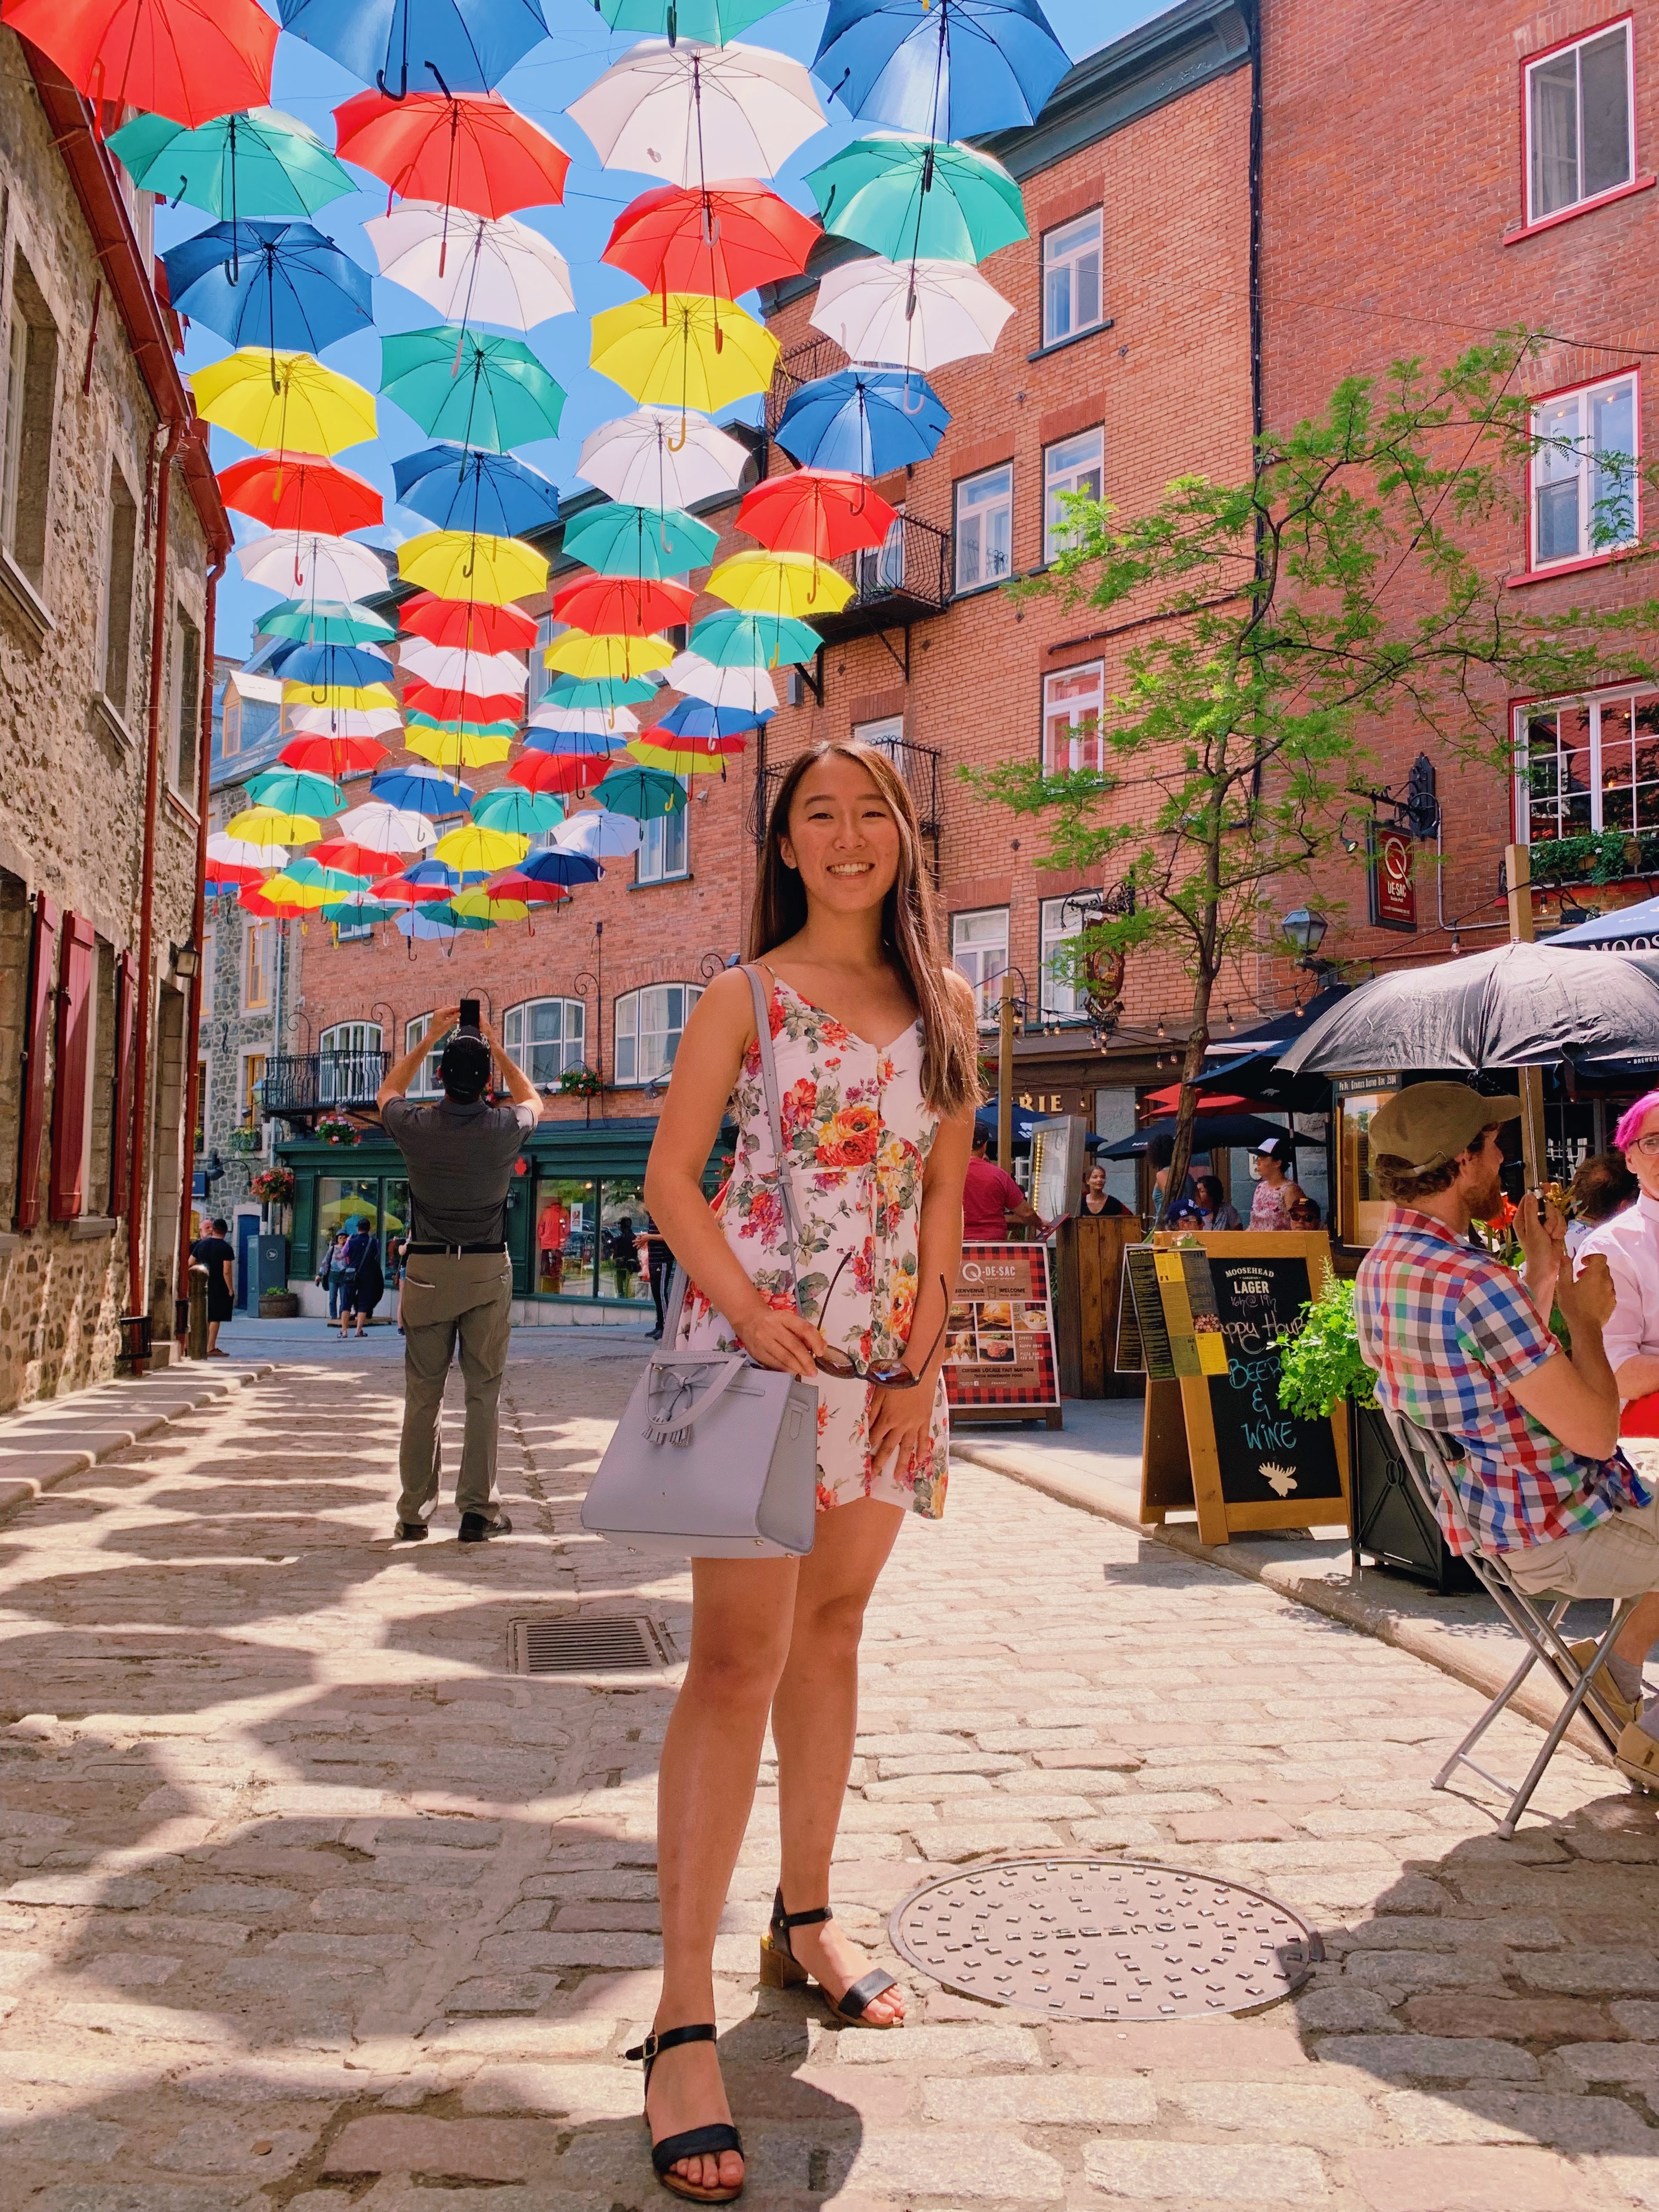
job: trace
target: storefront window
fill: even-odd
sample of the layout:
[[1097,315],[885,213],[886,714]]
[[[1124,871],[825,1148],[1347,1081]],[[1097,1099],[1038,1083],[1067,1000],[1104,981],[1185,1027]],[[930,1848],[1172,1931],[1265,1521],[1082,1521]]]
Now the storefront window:
[[598,1183],[585,1179],[546,1177],[538,1180],[537,1193],[535,1285],[539,1295],[591,1297],[598,1294],[595,1264],[595,1227],[598,1218]]
[[379,1231],[380,1183],[378,1178],[354,1179],[325,1176],[319,1178],[317,1231],[319,1243],[336,1236],[343,1226],[349,1227],[366,1216],[371,1229]]
[[1382,1196],[1374,1176],[1369,1134],[1371,1120],[1394,1093],[1391,1089],[1347,1094],[1341,1098],[1339,1148],[1339,1241],[1348,1247],[1370,1247],[1382,1232],[1389,1206]]
[[403,1234],[410,1227],[409,1189],[408,1182],[399,1179],[388,1179],[382,1183],[382,1212],[380,1232],[383,1239]]
[[636,1182],[607,1179],[602,1185],[599,1284],[601,1296],[649,1301],[649,1286],[643,1264],[643,1254],[636,1247],[635,1240],[647,1221],[642,1185]]

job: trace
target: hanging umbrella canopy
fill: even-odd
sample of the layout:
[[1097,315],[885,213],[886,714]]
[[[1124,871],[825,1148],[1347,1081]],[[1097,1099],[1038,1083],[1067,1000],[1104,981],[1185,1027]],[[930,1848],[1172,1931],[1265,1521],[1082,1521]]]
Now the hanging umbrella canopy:
[[386,656],[362,647],[286,641],[271,650],[268,665],[285,683],[331,690],[391,685],[397,671]]
[[630,715],[628,731],[556,730],[532,726],[526,732],[524,743],[526,751],[603,759],[625,748],[629,738],[637,733],[637,725]]
[[715,666],[776,666],[811,659],[821,647],[822,641],[811,626],[791,618],[746,614],[736,610],[722,610],[706,617],[690,632],[689,648]]
[[322,920],[336,924],[351,927],[372,926],[396,918],[403,909],[394,903],[377,899],[371,889],[361,889],[322,907],[319,910]]
[[285,531],[268,534],[238,546],[235,556],[246,580],[294,596],[349,601],[385,592],[387,578],[384,559],[378,552],[356,541],[315,533]]
[[619,707],[609,709],[588,708],[572,708],[550,705],[544,699],[532,711],[525,734],[526,744],[552,751],[581,750],[583,740],[602,741],[619,745],[639,729],[638,717],[628,708]]
[[364,91],[335,109],[337,153],[380,178],[399,197],[426,200],[497,219],[527,207],[561,204],[570,159],[554,141],[495,92],[446,96],[426,91],[396,99],[379,91]]
[[818,469],[803,469],[763,480],[744,496],[737,517],[737,526],[771,550],[806,554],[828,562],[853,550],[879,547],[897,517],[896,509],[875,493],[863,476]]
[[573,894],[563,884],[529,878],[520,870],[507,870],[493,878],[488,887],[489,896],[494,900],[513,900],[526,908],[556,905],[568,901]]
[[398,873],[380,880],[370,886],[371,893],[376,899],[394,906],[409,908],[441,904],[447,901],[453,885],[448,881],[417,884],[411,883],[404,874]]
[[282,869],[289,859],[288,848],[280,843],[252,842],[220,831],[210,835],[207,848],[210,877],[222,884],[240,884],[258,883]]
[[506,454],[446,442],[393,460],[393,475],[398,501],[444,529],[478,531],[511,538],[553,525],[558,519],[557,488],[545,476]]
[[466,786],[458,784],[433,768],[400,763],[376,775],[370,786],[371,800],[427,817],[440,820],[465,814],[474,802],[476,793]]
[[839,611],[853,596],[854,586],[848,578],[809,554],[756,550],[732,555],[710,574],[706,588],[708,593],[744,611],[802,619],[815,612],[829,614]]
[[396,702],[388,686],[380,683],[361,686],[284,679],[282,687],[282,704],[311,711],[326,710],[355,711],[395,710]]
[[247,112],[229,112],[189,130],[160,114],[138,114],[111,136],[107,142],[138,187],[226,219],[301,217],[357,189],[356,181],[313,131],[299,120],[273,107],[257,107]]
[[336,836],[325,841],[314,848],[310,858],[320,866],[353,877],[365,883],[373,878],[380,878],[397,870],[401,864],[401,854],[394,850],[380,850],[352,839]]
[[565,813],[562,804],[554,794],[534,793],[510,783],[505,783],[485,793],[475,805],[472,818],[475,826],[532,840],[550,833],[560,825]]
[[462,931],[451,914],[447,902],[441,901],[431,908],[408,906],[396,915],[393,926],[406,938],[422,941],[434,941],[452,946]]
[[654,725],[657,742],[684,743],[711,738],[725,740],[764,725],[771,717],[770,710],[717,704],[687,696],[678,701]]
[[706,411],[717,410],[769,387],[780,348],[773,334],[730,301],[682,292],[632,301],[593,316],[590,364],[637,400]]
[[337,781],[344,776],[373,772],[387,757],[387,749],[374,738],[356,737],[339,738],[307,733],[292,738],[277,756],[282,765],[302,773],[313,774]]
[[252,778],[246,787],[247,794],[257,805],[274,808],[285,812],[320,817],[336,814],[343,804],[343,793],[332,780],[286,768],[271,768]]
[[660,686],[660,676],[654,673],[623,682],[602,678],[586,680],[567,676],[555,676],[539,706],[577,711],[593,710],[606,712],[653,700]]
[[590,634],[607,634],[645,637],[654,632],[689,623],[697,594],[690,588],[651,580],[589,576],[567,586],[553,597],[553,618]]
[[562,549],[568,557],[593,568],[599,575],[655,580],[678,577],[712,561],[719,542],[717,532],[681,511],[614,501],[580,514],[567,526]]
[[476,868],[467,869],[454,866],[434,855],[411,864],[403,872],[404,878],[412,885],[420,888],[441,887],[451,892],[475,885],[485,880],[485,873]]
[[557,849],[596,859],[629,856],[637,852],[643,836],[643,824],[635,817],[611,812],[599,807],[590,807],[571,813],[554,836]]
[[276,904],[268,900],[262,885],[246,885],[238,894],[238,904],[244,910],[260,918],[282,918],[289,911],[280,904]]
[[655,670],[665,669],[674,658],[674,650],[665,639],[658,636],[610,635],[592,636],[574,629],[567,631],[545,649],[543,658],[549,669],[584,680],[627,680]]
[[384,519],[383,495],[371,482],[337,464],[307,456],[258,453],[221,471],[217,480],[226,505],[258,520],[271,531],[291,530],[338,536],[380,524]]
[[254,844],[276,844],[301,848],[317,842],[322,835],[321,821],[309,816],[290,814],[275,807],[256,805],[234,815],[225,827],[227,836]]
[[533,750],[523,753],[507,771],[507,781],[535,793],[572,793],[592,788],[609,774],[612,758],[608,751],[603,755],[558,753]]
[[695,701],[742,710],[775,712],[779,703],[776,690],[766,671],[755,667],[720,667],[690,652],[682,652],[671,663],[666,679],[669,685]]
[[439,834],[428,817],[412,809],[398,808],[373,798],[341,816],[337,826],[340,834],[362,843],[399,854],[425,850],[435,844]]
[[484,91],[489,89],[548,34],[538,0],[277,0],[283,26],[341,63],[349,71],[394,99],[416,90]]
[[[1206,1114],[1194,1138],[1195,1150],[1256,1146],[1272,1139],[1287,1146],[1314,1140],[1299,1138],[1279,1125],[1253,1115]],[[1177,1117],[1170,1115],[1149,1123],[1111,1144],[1099,1147],[1098,1158],[1111,1159],[1131,1158],[1145,1153],[1158,1137],[1174,1137]]]
[[747,741],[742,738],[711,738],[699,741],[672,739],[659,745],[650,742],[655,732],[647,732],[632,741],[627,750],[629,757],[641,765],[680,777],[705,774],[724,775],[727,758],[743,752]]
[[249,347],[191,374],[189,379],[201,416],[256,447],[325,456],[378,436],[374,397],[351,380],[324,366],[308,354]]
[[452,324],[436,328],[383,336],[381,391],[431,435],[500,455],[513,447],[556,436],[566,395],[522,339],[478,333]]
[[896,263],[918,258],[977,263],[1005,246],[1029,237],[1019,185],[993,156],[969,147],[937,143],[927,135],[880,132],[852,142],[806,176],[827,231],[865,246],[878,255]]
[[404,674],[427,684],[477,694],[523,695],[528,678],[524,662],[513,653],[487,654],[435,645],[418,638],[404,642],[398,658]]
[[1650,898],[1613,910],[1553,934],[1547,941],[1552,946],[1590,947],[1644,952],[1659,949],[1659,898]]
[[804,271],[808,256],[822,234],[820,227],[757,179],[734,179],[713,186],[685,188],[667,185],[643,194],[617,216],[602,258],[656,294],[688,293],[733,300],[760,285]]
[[465,599],[446,600],[423,592],[403,602],[397,611],[403,632],[439,645],[492,654],[505,651],[526,651],[536,642],[536,617],[513,605],[499,607]]
[[388,708],[364,709],[329,707],[297,708],[292,713],[290,726],[294,732],[333,739],[360,738],[389,735],[402,729],[402,717],[395,706]]
[[991,353],[1014,309],[969,263],[942,259],[896,262],[872,258],[850,262],[827,271],[819,287],[810,322],[837,342],[851,359],[860,362],[894,363],[926,373],[962,358]]
[[1645,957],[1542,944],[1512,943],[1432,966],[1379,976],[1346,994],[1290,1045],[1277,1064],[1281,1071],[1482,1070],[1543,1063],[1564,1057],[1581,1063],[1659,1057],[1659,963]]
[[519,865],[519,872],[530,881],[552,884],[567,885],[597,881],[604,873],[597,856],[556,846],[532,852]]
[[648,406],[598,426],[583,441],[576,473],[617,501],[658,509],[683,508],[700,500],[719,497],[736,488],[750,458],[747,447],[700,415],[672,407]]
[[464,892],[450,902],[451,910],[458,922],[472,927],[483,926],[492,927],[527,919],[531,909],[527,902],[501,896],[492,885]]
[[681,187],[706,185],[708,158],[714,160],[716,177],[759,178],[775,174],[826,119],[803,64],[775,50],[732,44],[716,47],[686,40],[676,44],[653,39],[638,45],[585,90],[566,110],[592,142],[605,167],[637,170]]
[[1052,32],[1039,0],[831,0],[812,70],[860,118],[927,133],[932,137],[955,141],[1034,123],[1070,65],[1070,58]]
[[803,466],[878,477],[933,455],[951,421],[950,413],[923,375],[889,368],[853,368],[802,384],[786,404],[777,428],[777,440]]
[[267,105],[277,26],[253,0],[4,0],[3,24],[44,52],[94,106],[133,106],[191,128],[236,109]]
[[574,311],[576,304],[567,261],[541,233],[508,216],[496,219],[423,200],[405,200],[392,211],[363,225],[382,276],[420,297],[451,324],[492,323],[525,332],[542,322]]
[[412,728],[405,734],[408,751],[447,772],[497,765],[507,759],[512,747],[509,736],[481,733],[473,729],[434,726]]
[[304,643],[355,646],[392,642],[398,635],[393,626],[363,605],[315,599],[291,599],[280,603],[258,617],[259,634],[292,639]]
[[410,727],[423,726],[511,737],[522,708],[523,691],[498,695],[483,695],[440,687],[412,679],[404,684],[404,702]]
[[548,560],[526,543],[514,538],[453,531],[433,531],[407,541],[398,550],[399,576],[445,599],[471,598],[501,606],[544,592],[547,584]]
[[528,851],[530,840],[526,835],[517,835],[471,823],[447,833],[435,847],[433,858],[464,872],[470,870],[492,872],[520,860]]
[[617,30],[720,45],[738,38],[755,22],[783,5],[785,0],[593,0],[607,23]]
[[203,325],[235,346],[296,349],[313,353],[374,324],[371,278],[333,242],[305,222],[280,222],[246,219],[215,224],[162,254],[173,310]]
[[688,795],[677,776],[652,769],[633,764],[615,768],[593,788],[599,803],[611,811],[644,821],[660,818],[684,811]]

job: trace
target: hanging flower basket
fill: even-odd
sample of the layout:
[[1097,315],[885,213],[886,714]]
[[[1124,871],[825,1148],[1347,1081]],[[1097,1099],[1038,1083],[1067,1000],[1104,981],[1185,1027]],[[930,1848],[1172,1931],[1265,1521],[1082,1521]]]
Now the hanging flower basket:
[[324,1116],[319,1118],[315,1126],[315,1134],[322,1140],[338,1146],[354,1146],[360,1141],[360,1133],[356,1124],[343,1117]]
[[561,1074],[558,1088],[562,1094],[591,1100],[600,1094],[604,1087],[599,1073],[584,1064],[564,1070]]
[[256,1127],[242,1126],[232,1129],[228,1139],[228,1147],[234,1153],[242,1155],[258,1154],[263,1148],[263,1131]]
[[285,1205],[292,1202],[295,1188],[295,1179],[292,1170],[285,1167],[274,1167],[264,1170],[252,1177],[250,1187],[252,1196],[263,1204]]

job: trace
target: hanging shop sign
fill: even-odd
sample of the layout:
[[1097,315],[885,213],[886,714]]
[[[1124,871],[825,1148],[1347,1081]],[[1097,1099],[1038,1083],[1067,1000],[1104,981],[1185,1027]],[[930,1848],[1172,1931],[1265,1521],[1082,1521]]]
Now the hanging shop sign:
[[1373,821],[1370,824],[1368,873],[1370,922],[1376,927],[1415,933],[1419,923],[1414,872],[1414,841],[1408,830]]
[[1049,1251],[1046,1245],[1008,1243],[964,1246],[949,1316],[944,1370],[951,1418],[971,1419],[975,1410],[1007,1419],[1009,1408],[1026,1408],[1053,1428],[1062,1425],[1054,1350]]

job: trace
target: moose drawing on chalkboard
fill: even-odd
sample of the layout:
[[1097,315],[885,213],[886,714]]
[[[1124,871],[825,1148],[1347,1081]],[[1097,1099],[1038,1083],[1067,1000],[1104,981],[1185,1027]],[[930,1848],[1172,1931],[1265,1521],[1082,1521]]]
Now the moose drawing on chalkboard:
[[1291,1468],[1269,1461],[1260,1463],[1258,1472],[1261,1478],[1282,1500],[1298,1487],[1297,1474]]

